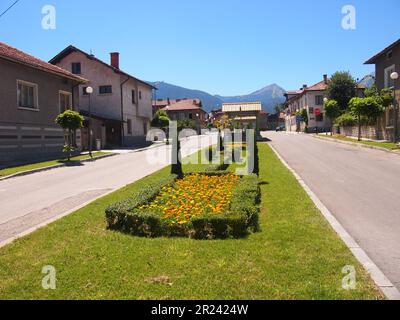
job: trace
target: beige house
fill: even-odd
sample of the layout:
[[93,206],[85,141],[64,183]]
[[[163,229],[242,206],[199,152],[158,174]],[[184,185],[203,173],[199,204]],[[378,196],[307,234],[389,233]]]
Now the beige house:
[[170,119],[175,121],[180,120],[192,120],[201,124],[205,124],[207,113],[202,107],[202,103],[200,99],[186,99],[174,99],[176,100],[168,99],[160,99],[153,101],[153,111],[156,112],[159,110],[163,110],[166,111]]
[[64,131],[55,123],[55,119],[59,113],[73,107],[73,89],[80,85],[84,86],[87,80],[68,71],[43,61],[4,43],[0,43],[0,167],[21,162],[32,161],[61,156],[64,144]]
[[[69,46],[50,61],[51,63],[71,71],[74,74],[83,76],[90,81],[88,84],[77,86],[74,92],[77,98],[76,108],[89,120],[89,100],[90,100],[93,137],[93,143],[96,139],[101,141],[101,147],[131,146],[143,143],[150,125],[152,117],[152,94],[153,86],[121,70],[119,62],[119,53],[110,53],[110,64],[100,60],[93,55],[85,52],[73,46]],[[82,131],[81,143],[83,148],[87,150],[89,139],[89,134],[87,126]],[[90,96],[85,92],[88,86],[93,87],[94,91]]]

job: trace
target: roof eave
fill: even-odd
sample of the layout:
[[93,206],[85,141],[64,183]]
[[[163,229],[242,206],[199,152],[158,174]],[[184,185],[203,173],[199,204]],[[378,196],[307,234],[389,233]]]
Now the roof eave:
[[66,78],[83,84],[89,82],[89,80],[79,77],[69,76],[69,75],[56,72],[42,67],[33,65],[19,60],[17,59],[13,59],[9,57],[4,56],[0,56],[0,58],[16,63],[32,68],[38,70],[64,78]]

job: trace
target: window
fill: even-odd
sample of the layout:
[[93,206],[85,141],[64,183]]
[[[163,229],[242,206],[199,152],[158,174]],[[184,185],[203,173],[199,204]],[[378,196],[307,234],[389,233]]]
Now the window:
[[82,94],[86,96],[87,95],[89,94],[87,93],[86,90],[88,87],[86,86],[84,87],[82,87]]
[[323,122],[324,118],[323,119],[323,114],[319,114],[321,115],[316,116],[316,121],[319,122]]
[[193,119],[193,114],[191,112],[189,115],[189,119]]
[[310,107],[309,109],[309,113],[312,114],[314,114],[314,108]]
[[18,107],[20,108],[24,108],[36,110],[38,109],[38,86],[35,84],[22,81],[18,80],[17,83],[17,89]]
[[60,113],[62,113],[67,110],[72,108],[72,94],[68,92],[64,92],[60,91],[59,96],[59,109]]
[[132,103],[135,104],[136,102],[136,94],[135,90],[132,90]]
[[100,86],[99,89],[99,93],[102,94],[111,94],[112,92],[112,86],[110,85],[106,85],[104,86]]
[[141,101],[142,97],[142,93],[143,92],[139,91],[139,98]]
[[384,70],[384,83],[385,87],[389,88],[394,86],[395,85],[394,80],[391,79],[390,76],[394,71],[395,73],[395,65],[392,65]]
[[315,105],[320,106],[324,105],[323,104],[324,97],[322,95],[319,95],[315,96]]
[[81,63],[72,63],[72,65],[71,69],[73,74],[81,74]]
[[128,135],[132,135],[132,121],[133,120],[129,119],[127,121],[127,129]]

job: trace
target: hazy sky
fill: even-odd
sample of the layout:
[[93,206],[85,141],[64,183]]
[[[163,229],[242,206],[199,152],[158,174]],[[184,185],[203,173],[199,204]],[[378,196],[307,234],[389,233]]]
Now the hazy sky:
[[[123,0],[103,0],[22,0],[0,19],[0,40],[47,61],[71,43],[85,51],[92,51],[99,58],[108,62],[110,51],[119,51],[121,55],[121,68],[142,79],[150,81],[163,81],[216,94],[229,95],[249,93],[275,82],[286,89],[299,88],[303,83],[312,84],[321,80],[324,73],[331,74],[337,70],[350,70],[357,79],[372,71],[374,67],[362,65],[364,61],[400,37],[400,0],[281,0],[277,1],[261,0],[156,0],[149,1]],[[49,4],[56,8],[56,30],[46,30],[42,29],[42,7]],[[346,30],[342,29],[342,7],[349,4],[356,8],[356,30]],[[5,9],[16,0],[0,0],[0,13]]]

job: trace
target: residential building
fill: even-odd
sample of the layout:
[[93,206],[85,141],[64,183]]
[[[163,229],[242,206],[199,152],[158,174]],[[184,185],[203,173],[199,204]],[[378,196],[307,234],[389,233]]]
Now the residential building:
[[400,39],[395,42],[364,63],[367,64],[375,64],[376,84],[378,90],[382,90],[384,88],[393,88],[397,101],[396,105],[393,105],[385,110],[385,114],[378,120],[377,127],[377,138],[392,141],[399,138],[399,129],[400,117],[398,107],[400,104],[400,79],[396,80],[397,81],[391,79],[391,74],[395,72],[400,73]]
[[[309,132],[319,132],[330,131],[332,124],[331,120],[326,117],[324,113],[324,99],[327,98],[327,88],[329,79],[327,75],[323,75],[323,80],[311,86],[304,84],[303,87],[298,90],[289,91],[285,94],[286,98],[286,109],[285,111],[286,115],[285,120],[286,130],[289,131],[300,132],[306,130],[306,123],[305,119],[300,119],[300,117],[296,114],[303,109],[307,109],[307,117],[308,123],[307,127]],[[365,87],[361,85],[358,85],[358,93],[359,95],[364,91]]]
[[[97,58],[93,54],[89,54],[73,46],[69,46],[52,59],[51,63],[89,79],[89,83],[77,87],[74,94],[77,98],[77,108],[89,121],[89,100],[90,102],[91,124],[93,140],[101,140],[101,147],[110,146],[131,146],[145,142],[145,138],[152,118],[152,94],[153,86],[121,70],[120,66],[119,53],[115,52],[110,54],[110,64],[106,63]],[[82,131],[81,145],[86,150],[89,143],[88,125]],[[93,87],[94,91],[90,96],[85,92],[88,86]]]
[[262,111],[262,106],[261,102],[248,102],[246,103],[224,103],[222,106],[222,112],[230,117],[229,118],[240,125],[242,129],[255,129],[259,135],[259,118]]
[[56,117],[65,110],[74,108],[73,92],[75,87],[86,84],[87,80],[66,70],[43,61],[4,43],[0,42],[0,141],[0,166],[21,162],[39,160],[39,159],[57,157],[61,155],[64,144],[64,131],[55,122]]
[[177,99],[176,100],[168,99],[163,100],[161,99],[153,101],[153,111],[162,110],[166,111],[170,119],[175,121],[180,120],[190,120],[199,121],[200,124],[204,124],[207,118],[207,112],[202,108],[202,104],[201,100],[197,99],[188,99]]
[[331,121],[324,116],[324,98],[326,98],[326,91],[328,83],[328,76],[324,75],[322,81],[310,86],[305,85],[299,90],[290,91],[286,94],[287,100],[286,120],[285,121],[287,131],[305,131],[305,121],[299,121],[299,119],[296,115],[299,110],[306,109],[307,111],[308,119],[308,128],[312,131],[321,131],[328,130],[331,126]]

